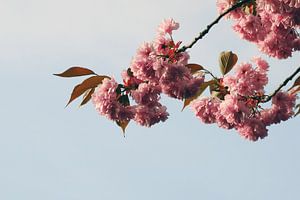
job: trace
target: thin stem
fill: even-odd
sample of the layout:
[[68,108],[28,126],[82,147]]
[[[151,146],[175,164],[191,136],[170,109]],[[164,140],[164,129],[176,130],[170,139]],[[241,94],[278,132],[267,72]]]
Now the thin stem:
[[298,67],[298,69],[290,76],[276,89],[273,93],[267,96],[267,98],[260,102],[265,103],[271,100],[283,87],[287,85],[287,83],[293,79],[300,71],[300,67]]
[[223,13],[216,18],[211,24],[207,25],[206,29],[199,33],[199,34],[189,45],[185,46],[184,46],[177,51],[178,53],[186,51],[188,49],[193,47],[194,45],[195,44],[207,34],[213,26],[217,24],[223,17],[232,11],[233,11],[238,8],[242,7],[243,5],[252,1],[254,0],[243,0],[238,2],[228,9]]
[[218,78],[217,77],[213,75],[213,73],[206,69],[204,69],[204,72],[210,75],[216,80],[218,81]]

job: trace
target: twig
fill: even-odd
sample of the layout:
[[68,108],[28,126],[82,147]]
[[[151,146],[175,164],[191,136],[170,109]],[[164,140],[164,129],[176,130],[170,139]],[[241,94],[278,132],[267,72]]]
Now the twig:
[[228,9],[223,13],[216,18],[213,22],[206,27],[207,28],[198,34],[200,35],[196,37],[189,45],[185,46],[184,46],[177,51],[178,53],[183,52],[190,48],[192,48],[194,44],[196,44],[198,40],[202,39],[210,30],[213,26],[217,24],[224,16],[247,3],[248,3],[254,0],[243,0],[238,2]]
[[273,96],[274,97],[284,86],[286,86],[288,82],[292,80],[300,71],[300,67],[298,67],[298,69],[290,76],[276,89],[273,93],[267,96],[268,97],[260,102],[265,103],[271,100]]
[[210,75],[217,81],[218,81],[218,78],[217,77],[213,75],[213,73],[206,69],[204,69],[204,72]]

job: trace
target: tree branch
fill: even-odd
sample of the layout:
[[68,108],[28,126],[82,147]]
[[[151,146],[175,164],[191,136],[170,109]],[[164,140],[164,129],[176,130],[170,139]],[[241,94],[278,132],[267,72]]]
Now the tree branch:
[[273,93],[267,96],[268,97],[260,102],[265,103],[271,100],[283,87],[287,85],[287,83],[293,79],[300,71],[300,67],[298,67],[298,69],[290,76],[276,89]]
[[177,51],[178,53],[186,51],[188,49],[193,47],[194,45],[195,44],[207,34],[213,26],[217,24],[223,17],[232,11],[237,10],[235,9],[239,8],[245,4],[250,2],[254,0],[243,0],[238,2],[228,9],[223,13],[216,18],[211,24],[207,25],[206,29],[199,33],[199,34],[189,45],[185,46],[184,46]]

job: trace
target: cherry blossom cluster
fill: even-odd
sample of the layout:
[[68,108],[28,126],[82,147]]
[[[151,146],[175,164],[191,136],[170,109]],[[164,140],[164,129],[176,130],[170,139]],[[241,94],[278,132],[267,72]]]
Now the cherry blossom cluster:
[[[172,19],[167,19],[162,22],[158,29],[156,37],[153,41],[144,43],[140,46],[131,62],[130,67],[122,73],[123,84],[119,84],[113,79],[105,79],[92,96],[92,100],[98,112],[111,120],[118,122],[122,122],[132,120],[136,121],[140,125],[149,127],[156,123],[165,121],[168,117],[166,107],[159,103],[161,92],[173,98],[179,99],[183,99],[191,97],[195,95],[204,79],[203,75],[193,75],[190,70],[186,67],[189,57],[188,52],[178,52],[181,42],[174,42],[172,35],[173,31],[179,29],[179,24]],[[130,105],[129,96],[134,100],[134,104]]]
[[[286,92],[281,89],[300,72],[300,67],[289,77],[270,95],[265,94],[264,88],[269,81],[267,74],[269,67],[268,63],[260,58],[253,58],[252,63],[243,63],[236,65],[238,59],[237,55],[229,51],[221,53],[219,61],[222,77],[218,78],[201,65],[188,63],[189,55],[186,50],[193,47],[195,43],[204,37],[215,24],[224,16],[235,20],[234,30],[239,33],[241,37],[257,44],[260,50],[271,56],[281,59],[291,56],[293,52],[300,50],[300,37],[296,30],[300,28],[300,0],[217,0],[217,7],[222,14],[194,39],[189,45],[180,47],[182,42],[173,40],[173,32],[179,28],[179,24],[172,19],[166,19],[159,25],[155,39],[144,43],[139,47],[128,68],[121,73],[123,82],[119,83],[113,78],[103,75],[99,75],[90,69],[79,67],[72,67],[64,72],[56,75],[62,77],[91,76],[75,87],[67,105],[80,96],[84,96],[83,100],[80,105],[84,105],[91,99],[98,113],[117,123],[124,131],[131,119],[142,126],[150,127],[157,123],[167,121],[169,114],[166,107],[160,103],[162,93],[176,99],[184,101],[184,108],[189,105],[195,113],[196,117],[206,124],[216,124],[223,129],[235,129],[241,136],[252,141],[262,139],[268,135],[267,127],[288,120],[293,116],[300,114],[300,104],[296,105],[297,94],[300,90],[300,76],[296,79],[293,86]],[[210,97],[198,97],[204,92],[206,88],[210,88]],[[207,75],[211,76],[212,80],[207,80]],[[298,113],[294,113],[294,108],[298,108]],[[235,73],[228,73],[234,68]],[[272,104],[266,104],[269,100]]]
[[[149,127],[159,122],[164,122],[168,117],[168,113],[166,107],[159,102],[162,93],[179,100],[196,99],[197,93],[204,82],[204,73],[192,73],[191,69],[187,67],[189,58],[188,53],[178,51],[181,42],[175,42],[172,37],[173,31],[179,29],[179,24],[172,19],[167,19],[159,26],[157,36],[152,42],[148,42],[141,45],[131,62],[130,67],[122,72],[123,84],[119,84],[113,79],[106,78],[93,94],[92,99],[97,111],[109,119],[118,122],[128,122],[132,120],[143,126]],[[266,97],[264,89],[268,82],[267,72],[269,68],[268,63],[260,58],[253,58],[254,67],[251,63],[243,63],[235,67],[235,74],[226,74],[221,78],[214,78],[210,83],[211,96],[192,101],[191,106],[197,117],[203,122],[208,124],[215,123],[220,127],[227,129],[236,129],[241,135],[250,140],[254,141],[267,137],[268,131],[266,127],[286,120],[292,117],[294,113],[293,109],[296,103],[296,95],[289,92],[279,91],[272,99],[272,104],[270,108],[263,108],[262,104],[266,102]],[[130,103],[129,97],[133,98],[133,104]]]
[[[253,0],[232,12],[230,12],[227,16],[235,21],[233,28],[241,37],[256,44],[260,50],[270,56],[282,59],[292,56],[292,53],[300,50],[300,37],[297,31],[300,27],[300,0]],[[229,8],[239,1],[237,0],[217,0],[217,7],[220,13]]]
[[191,107],[199,119],[203,122],[208,124],[215,123],[220,127],[227,129],[236,129],[239,133],[239,134],[248,139],[253,141],[267,137],[268,131],[266,127],[289,119],[294,115],[293,109],[296,102],[296,95],[289,92],[279,91],[272,99],[272,103],[271,108],[264,108],[260,105],[265,102],[266,96],[264,91],[264,87],[268,82],[267,71],[269,67],[266,61],[259,58],[254,58],[253,60],[255,67],[250,63],[243,63],[235,67],[235,73],[232,75],[226,75],[222,78],[217,80],[214,87],[214,91],[218,91],[217,95],[212,92],[212,96],[199,99],[192,102]]

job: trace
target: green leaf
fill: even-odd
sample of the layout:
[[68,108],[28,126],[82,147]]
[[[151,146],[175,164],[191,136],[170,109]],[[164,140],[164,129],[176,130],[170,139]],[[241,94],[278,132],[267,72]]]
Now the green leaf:
[[117,94],[120,95],[122,92],[122,88],[123,88],[125,87],[121,84],[118,84],[118,87],[116,89]]
[[129,98],[128,95],[121,95],[118,99],[119,102],[124,106],[129,106],[130,104]]
[[198,64],[187,64],[186,67],[189,68],[192,74],[196,74],[195,73],[204,69],[204,67]]
[[182,111],[194,100],[198,98],[206,89],[208,86],[215,83],[215,80],[210,80],[212,81],[205,82],[201,84],[196,94],[193,96],[184,100],[184,105],[182,109]]
[[93,76],[85,80],[80,84],[76,86],[75,87],[72,92],[71,96],[66,106],[66,107],[74,100],[83,94],[88,90],[92,88],[96,88],[98,85],[102,83],[103,79],[108,78],[110,79],[110,77],[106,76]]
[[223,51],[225,52],[221,52],[219,59],[220,70],[223,75],[227,74],[234,66],[237,62],[238,60],[238,56],[230,51]]
[[97,75],[91,70],[86,68],[78,67],[72,67],[63,72],[59,74],[52,74],[54,75],[62,77],[74,77],[78,76],[93,75],[91,74]]

